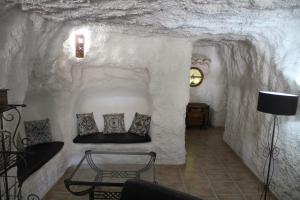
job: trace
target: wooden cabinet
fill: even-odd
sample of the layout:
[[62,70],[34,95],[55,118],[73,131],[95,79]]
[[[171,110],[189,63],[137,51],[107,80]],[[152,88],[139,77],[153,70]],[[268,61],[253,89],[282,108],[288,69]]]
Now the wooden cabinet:
[[209,120],[209,107],[207,104],[203,103],[190,103],[187,105],[186,114],[186,126],[187,128],[194,127],[207,127],[210,125]]

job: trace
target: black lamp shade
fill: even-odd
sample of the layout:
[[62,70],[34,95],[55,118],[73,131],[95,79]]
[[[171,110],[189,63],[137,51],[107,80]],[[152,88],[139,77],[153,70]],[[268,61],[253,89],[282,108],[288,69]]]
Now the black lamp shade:
[[257,110],[266,113],[277,115],[295,115],[296,113],[298,101],[298,95],[289,94],[285,93],[281,93],[265,91],[261,91],[259,92]]

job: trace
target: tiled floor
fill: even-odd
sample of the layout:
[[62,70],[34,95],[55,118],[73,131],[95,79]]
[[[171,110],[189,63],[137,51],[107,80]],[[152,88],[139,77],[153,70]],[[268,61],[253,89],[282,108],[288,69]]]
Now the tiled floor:
[[[262,188],[262,184],[258,180],[247,168],[228,146],[223,142],[222,137],[223,129],[212,128],[204,130],[191,129],[186,132],[186,138],[187,160],[186,165],[182,166],[158,165],[156,170],[158,182],[163,185],[200,197],[204,200],[259,200]],[[51,199],[56,200],[60,200],[64,199],[68,200],[72,199],[77,200],[82,199],[88,199],[88,197],[77,197],[70,194],[66,191],[63,182],[64,178],[63,176],[59,182],[50,190],[44,199],[47,200]],[[275,200],[274,196],[271,200]],[[68,172],[64,175],[67,176]]]

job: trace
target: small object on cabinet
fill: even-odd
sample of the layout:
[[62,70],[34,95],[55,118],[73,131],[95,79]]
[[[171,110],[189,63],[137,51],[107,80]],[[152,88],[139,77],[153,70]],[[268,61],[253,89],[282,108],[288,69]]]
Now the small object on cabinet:
[[207,128],[210,124],[209,119],[209,107],[207,104],[203,103],[190,103],[187,105],[186,114],[186,128],[195,127]]

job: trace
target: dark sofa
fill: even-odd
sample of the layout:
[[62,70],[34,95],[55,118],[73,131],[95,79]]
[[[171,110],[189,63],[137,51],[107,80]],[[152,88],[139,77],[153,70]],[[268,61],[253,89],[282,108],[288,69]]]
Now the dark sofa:
[[63,142],[51,142],[47,143],[39,144],[33,146],[29,146],[25,148],[25,151],[18,155],[17,162],[17,175],[19,183],[20,184],[21,184],[32,174],[38,170],[49,161],[63,148],[64,144]]
[[182,192],[167,188],[163,186],[153,183],[141,180],[128,180],[124,185],[121,195],[121,200],[201,200],[201,199]]
[[126,132],[127,133],[121,133],[105,134],[101,133],[103,132],[94,133],[94,134],[79,136],[79,135],[74,138],[73,141],[75,143],[86,143],[90,144],[109,143],[118,143],[122,144],[133,143],[142,143],[151,142],[151,139],[149,135],[141,136],[134,134]]

